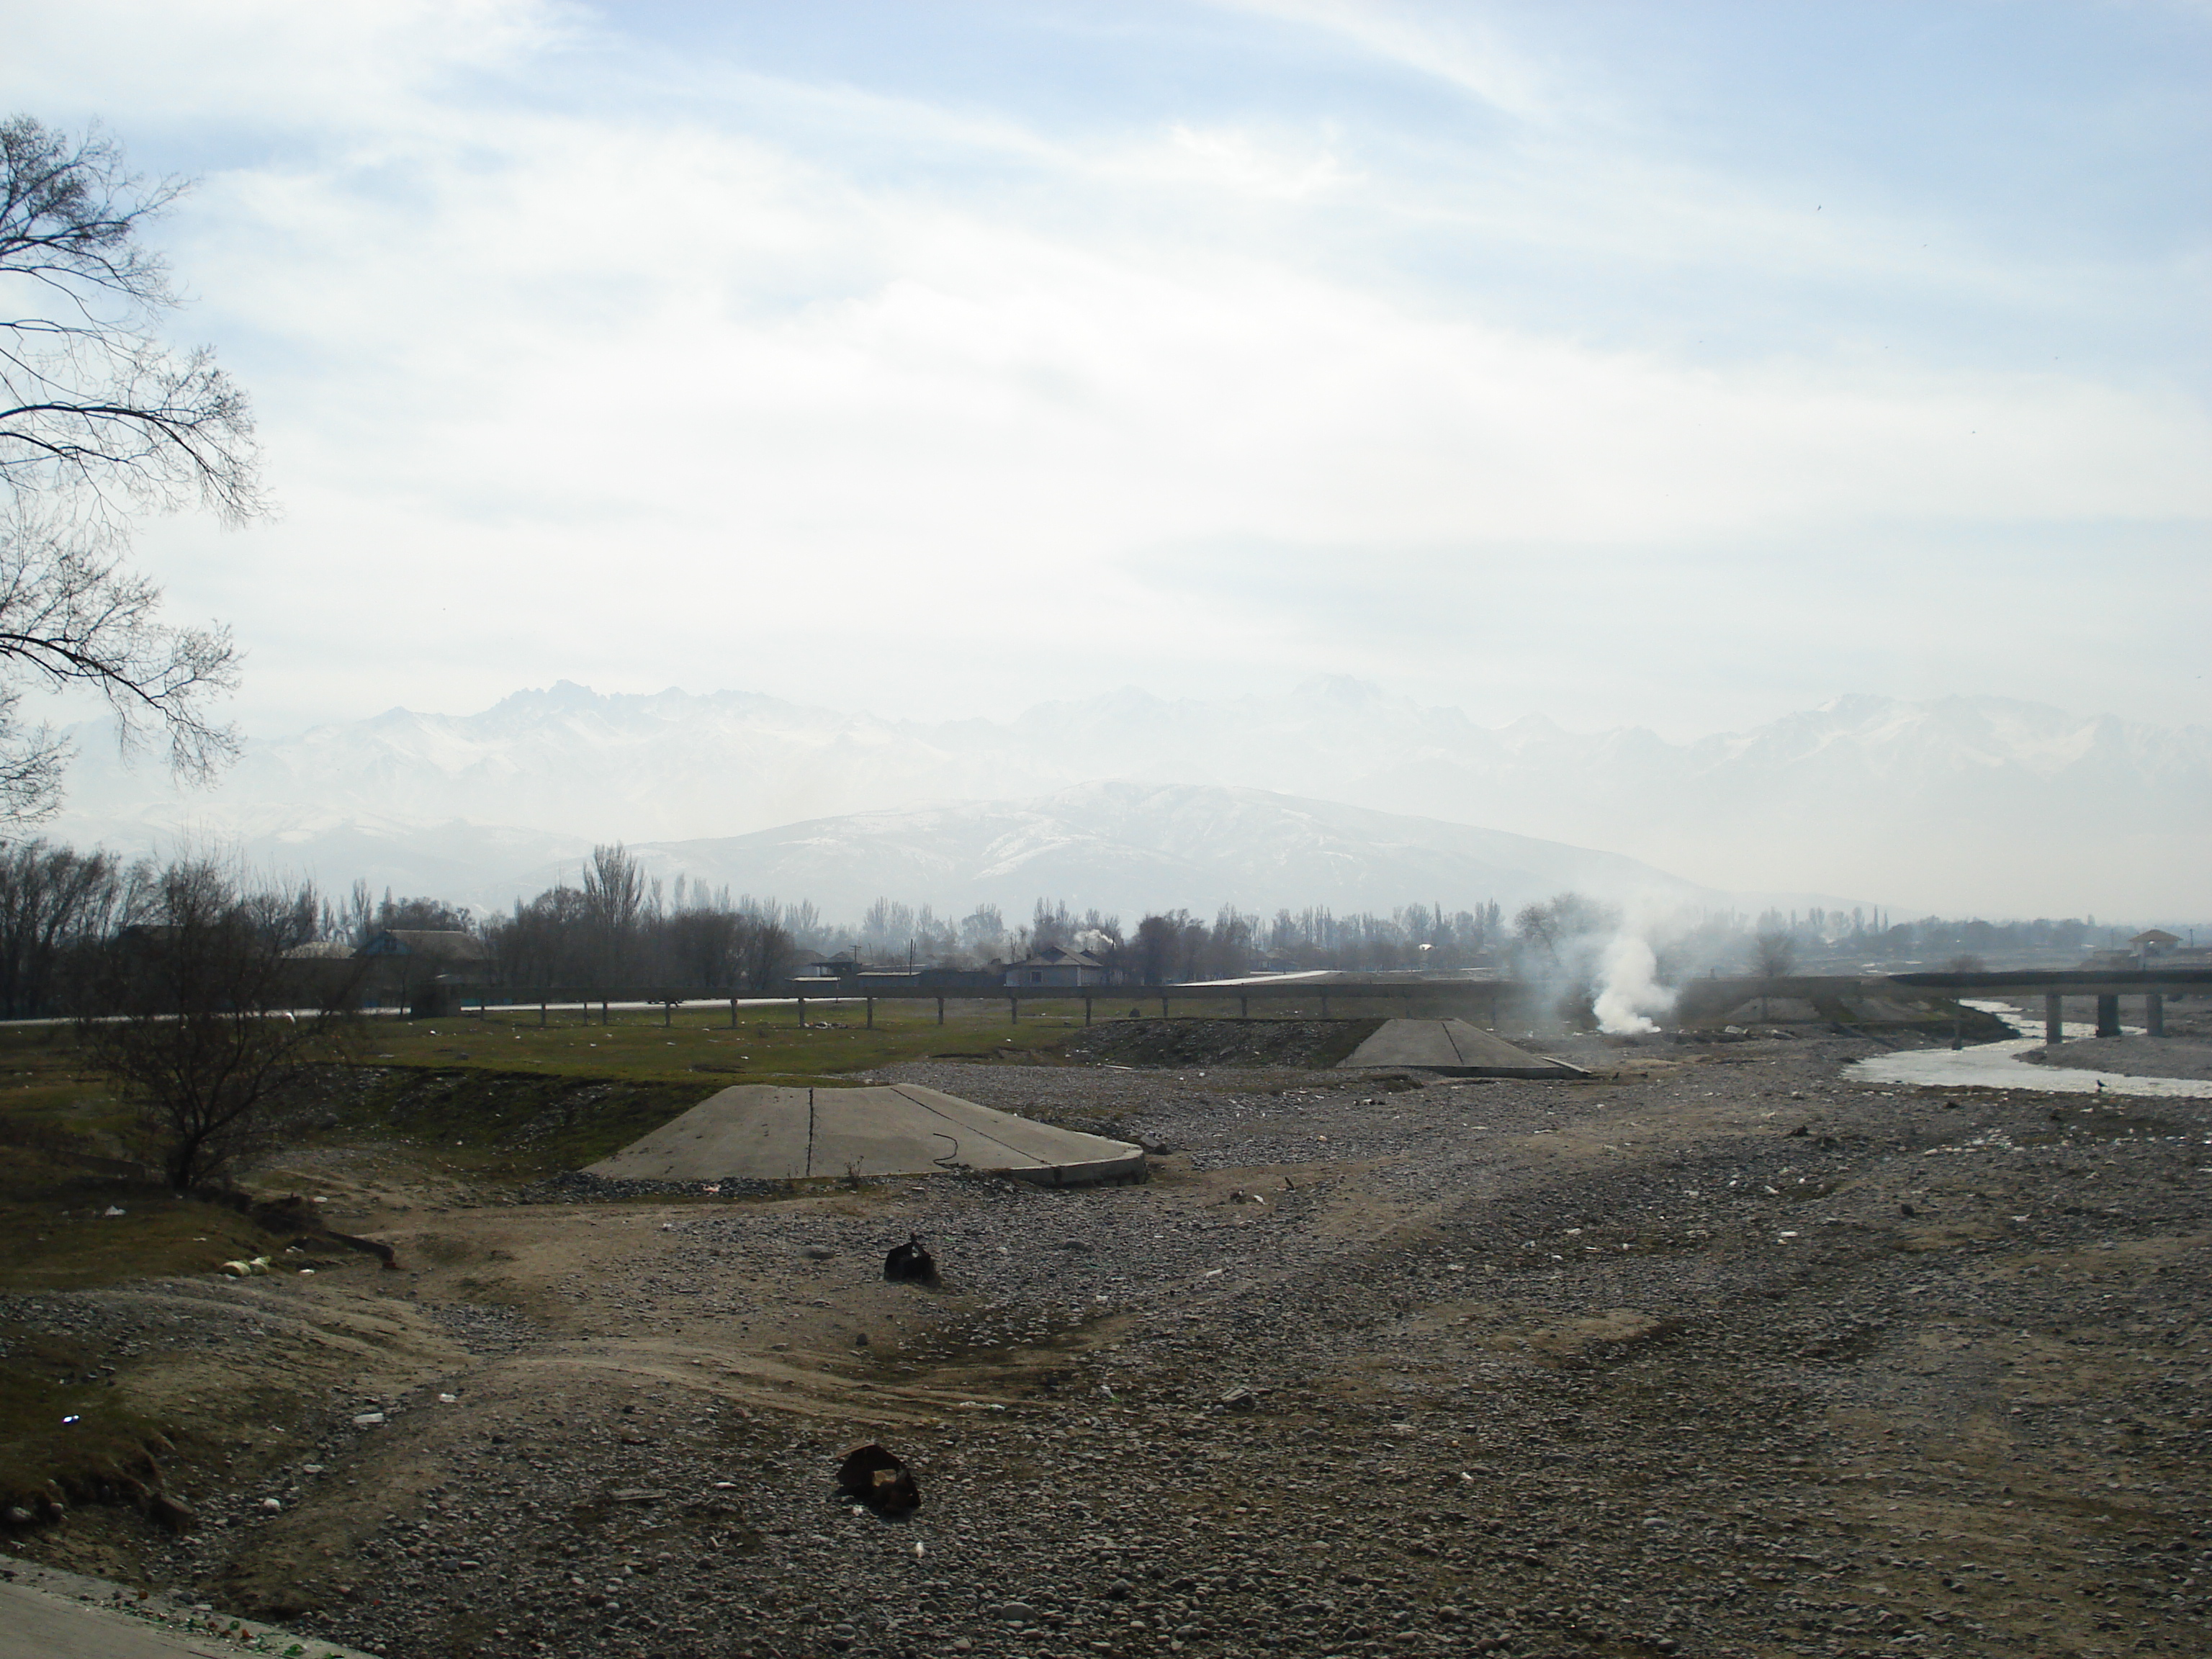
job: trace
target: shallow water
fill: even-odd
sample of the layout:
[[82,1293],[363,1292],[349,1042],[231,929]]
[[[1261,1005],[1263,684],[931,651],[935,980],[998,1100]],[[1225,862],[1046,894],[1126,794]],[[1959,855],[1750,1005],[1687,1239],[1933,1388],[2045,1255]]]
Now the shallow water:
[[[1898,1052],[1846,1064],[1843,1073],[1850,1079],[1934,1087],[1984,1087],[2032,1090],[2045,1092],[2212,1098],[2212,1081],[2148,1077],[2031,1064],[2019,1056],[2044,1046],[2040,1036],[2015,1038],[1954,1050],[1946,1048]],[[2094,1036],[2094,1024],[2069,1022],[2063,1034],[2070,1038]],[[2016,1020],[2020,1015],[2007,1005],[1971,1004]],[[2140,1028],[2122,1028],[2130,1034],[2139,1034]]]

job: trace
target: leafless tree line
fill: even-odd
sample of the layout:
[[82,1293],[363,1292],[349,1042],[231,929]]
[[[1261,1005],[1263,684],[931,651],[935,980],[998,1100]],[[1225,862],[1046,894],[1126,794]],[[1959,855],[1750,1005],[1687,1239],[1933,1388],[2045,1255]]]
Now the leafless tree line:
[[619,843],[596,847],[576,885],[556,884],[482,928],[502,983],[514,991],[538,988],[653,988],[766,992],[775,988],[799,965],[795,930],[819,927],[811,906],[787,907],[678,880],[672,895],[641,871],[633,855]]

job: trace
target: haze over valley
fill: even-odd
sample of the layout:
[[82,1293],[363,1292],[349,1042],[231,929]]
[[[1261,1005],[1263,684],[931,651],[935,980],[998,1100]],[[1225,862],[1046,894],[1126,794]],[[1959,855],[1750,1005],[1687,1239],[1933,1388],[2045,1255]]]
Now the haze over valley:
[[100,730],[85,728],[60,835],[136,850],[191,832],[238,842],[261,864],[501,907],[567,876],[595,842],[627,841],[656,873],[815,903],[848,917],[882,894],[946,908],[987,902],[1023,911],[1039,895],[1131,912],[1148,904],[1378,908],[1413,902],[1516,903],[1567,886],[1747,908],[1858,905],[1995,915],[2212,915],[2212,873],[2200,859],[2202,803],[2212,798],[2212,729],[2148,726],[1990,696],[1928,702],[1850,696],[1751,729],[1674,744],[1638,726],[1579,732],[1537,717],[1497,727],[1340,677],[1312,678],[1284,695],[1167,701],[1133,689],[1036,704],[1002,719],[903,720],[755,692],[603,695],[566,681],[459,716],[403,709],[249,744],[237,769],[213,792],[179,792],[156,766],[124,767]]

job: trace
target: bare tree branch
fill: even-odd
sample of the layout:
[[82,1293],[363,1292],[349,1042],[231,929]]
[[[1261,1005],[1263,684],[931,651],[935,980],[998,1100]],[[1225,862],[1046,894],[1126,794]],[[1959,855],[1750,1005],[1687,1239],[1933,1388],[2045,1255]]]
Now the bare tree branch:
[[0,122],[0,295],[37,301],[0,325],[0,482],[16,493],[66,491],[108,517],[125,510],[167,510],[194,498],[229,523],[266,511],[247,399],[202,347],[178,353],[158,337],[157,323],[179,303],[165,260],[138,240],[142,225],[171,204],[185,188],[179,180],[148,181],[127,171],[119,148],[96,131],[78,142],[22,115]]
[[[167,738],[170,765],[179,775],[198,781],[210,778],[234,757],[239,743],[234,728],[212,718],[209,704],[237,684],[237,653],[228,629],[173,628],[160,620],[160,589],[121,563],[118,537],[86,524],[70,526],[20,511],[0,514],[0,678],[11,671],[56,688],[82,684],[98,692],[115,712],[125,748],[141,746],[156,730]],[[19,822],[46,816],[58,801],[60,769],[70,752],[46,726],[24,729],[12,717],[20,693],[0,686],[0,809]]]
[[143,227],[182,193],[180,180],[147,180],[127,171],[119,147],[96,130],[76,140],[21,115],[0,121],[0,825],[34,823],[57,811],[70,747],[49,727],[18,719],[23,680],[51,689],[88,685],[115,710],[126,752],[159,732],[167,738],[171,769],[187,781],[209,781],[236,755],[236,732],[209,714],[210,702],[236,685],[237,653],[226,628],[176,628],[160,621],[160,589],[125,566],[130,515],[198,503],[233,525],[266,513],[249,403],[204,348],[172,349],[157,328],[179,302],[166,262],[140,240]]

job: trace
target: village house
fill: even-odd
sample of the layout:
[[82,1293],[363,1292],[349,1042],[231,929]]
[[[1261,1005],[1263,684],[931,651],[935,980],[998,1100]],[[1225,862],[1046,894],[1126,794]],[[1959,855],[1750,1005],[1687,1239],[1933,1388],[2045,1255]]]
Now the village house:
[[1025,959],[1006,966],[1003,982],[1007,988],[1073,988],[1109,985],[1115,980],[1113,971],[1088,954],[1054,945],[1043,945]]
[[460,930],[387,929],[378,932],[361,946],[358,955],[371,965],[365,1000],[374,1004],[394,1003],[419,1016],[441,1017],[459,1011],[460,988],[487,985],[493,976],[494,961],[489,947],[477,936]]

